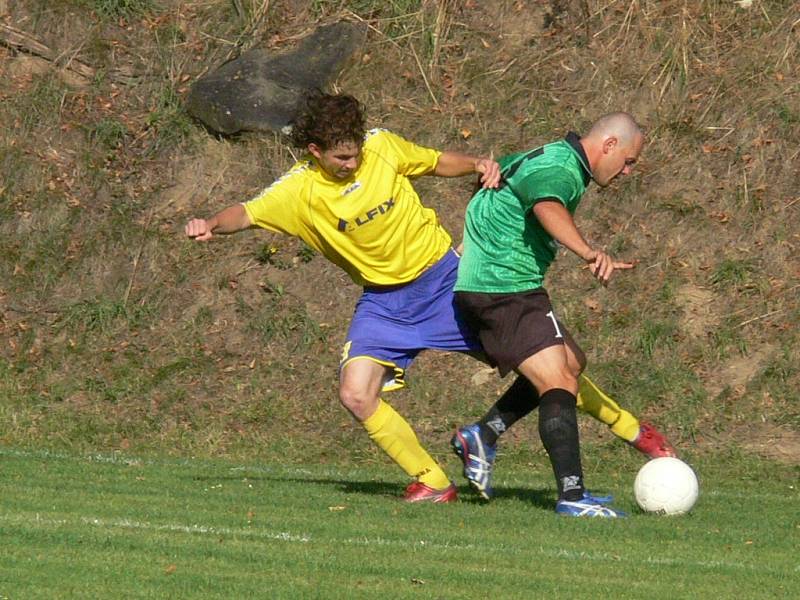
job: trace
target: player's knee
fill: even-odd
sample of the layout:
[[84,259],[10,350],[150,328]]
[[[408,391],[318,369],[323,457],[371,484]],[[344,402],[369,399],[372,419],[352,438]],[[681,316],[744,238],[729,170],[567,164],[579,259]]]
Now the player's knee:
[[378,397],[374,394],[370,393],[367,389],[361,386],[350,385],[346,382],[342,382],[339,391],[339,398],[342,405],[357,418],[362,421],[368,418],[377,409]]
[[573,375],[577,378],[584,370],[586,368],[587,360],[585,353],[578,346],[573,346],[568,356],[568,362],[567,360],[568,367]]
[[540,396],[554,389],[561,389],[566,390],[577,396],[578,388],[578,377],[579,373],[574,373],[566,363],[561,369],[554,370],[543,377],[541,383],[537,386]]

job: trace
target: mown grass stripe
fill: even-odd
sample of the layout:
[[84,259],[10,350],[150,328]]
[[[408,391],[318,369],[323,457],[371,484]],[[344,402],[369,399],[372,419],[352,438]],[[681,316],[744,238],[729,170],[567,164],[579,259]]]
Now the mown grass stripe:
[[[126,519],[110,520],[98,517],[82,517],[74,520],[43,518],[38,514],[30,518],[20,515],[0,515],[0,521],[25,526],[52,526],[56,527],[89,525],[96,528],[141,530],[217,536],[224,535],[297,543],[330,543],[354,546],[394,546],[411,547],[421,550],[444,550],[516,553],[514,549],[484,543],[466,544],[420,540],[412,541],[382,537],[372,538],[367,537],[317,540],[306,534],[213,526],[208,525],[171,523],[159,524]],[[751,564],[718,560],[702,561],[649,556],[637,558],[602,552],[577,551],[539,545],[536,549],[536,554],[550,558],[570,560],[586,560],[598,562],[626,563],[630,564],[701,568],[712,570],[728,569],[767,572],[778,575],[784,571],[761,564]],[[792,571],[800,573],[800,563]],[[525,553],[531,552],[531,548],[526,548]]]

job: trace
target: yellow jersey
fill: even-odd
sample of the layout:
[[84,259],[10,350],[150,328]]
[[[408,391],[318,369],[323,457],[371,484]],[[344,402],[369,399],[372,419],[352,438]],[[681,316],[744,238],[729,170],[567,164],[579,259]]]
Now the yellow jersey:
[[296,236],[347,272],[354,282],[363,286],[378,286],[402,284],[413,280],[445,254],[451,245],[451,238],[439,222],[434,210],[424,207],[409,178],[431,173],[435,168],[442,152],[419,146],[383,129],[373,129],[365,135],[359,168],[347,180],[338,180],[326,175],[311,155],[304,156],[285,174],[251,200],[243,204],[251,223],[264,229]]

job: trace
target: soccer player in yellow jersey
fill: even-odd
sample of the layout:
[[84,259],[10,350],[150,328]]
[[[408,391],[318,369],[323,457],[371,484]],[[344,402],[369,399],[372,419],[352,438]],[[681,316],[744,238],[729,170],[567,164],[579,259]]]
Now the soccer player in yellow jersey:
[[[347,272],[354,282],[363,287],[346,338],[340,365],[339,399],[347,410],[363,425],[371,439],[391,457],[414,481],[406,488],[406,501],[448,502],[456,499],[456,488],[435,460],[423,449],[408,422],[380,397],[381,392],[403,387],[405,371],[424,348],[478,353],[482,352],[477,338],[465,327],[454,307],[453,288],[459,263],[449,235],[440,224],[434,211],[423,206],[410,181],[423,174],[450,177],[479,173],[483,187],[496,187],[500,181],[499,165],[490,159],[421,147],[383,129],[366,130],[363,107],[350,95],[310,94],[292,125],[292,143],[308,152],[290,170],[251,200],[226,208],[208,219],[194,218],[185,226],[186,235],[200,241],[254,227],[296,236]],[[596,403],[596,415],[610,425],[620,417],[619,407],[609,400],[610,404]],[[512,385],[507,394],[519,391]]]
[[253,226],[297,236],[344,270],[364,291],[354,314],[341,360],[339,397],[343,405],[362,423],[371,438],[414,480],[406,491],[406,500],[444,502],[456,500],[456,488],[435,460],[423,449],[407,421],[379,397],[381,391],[403,386],[404,371],[423,348],[470,351],[479,349],[476,339],[469,334],[454,314],[452,290],[459,261],[449,235],[439,223],[434,210],[424,207],[411,184],[411,179],[421,175],[458,176],[479,172],[484,187],[499,184],[499,167],[495,161],[447,151],[443,152],[418,146],[390,132],[378,129],[366,131],[363,108],[352,96],[312,93],[292,125],[292,142],[308,152],[290,170],[252,200],[226,208],[209,219],[191,219],[185,234],[202,242],[215,235],[233,233]]

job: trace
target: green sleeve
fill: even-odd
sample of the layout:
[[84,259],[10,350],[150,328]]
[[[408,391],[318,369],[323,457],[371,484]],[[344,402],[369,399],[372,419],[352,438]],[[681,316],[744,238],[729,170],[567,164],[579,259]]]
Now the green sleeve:
[[522,203],[525,211],[529,210],[537,201],[547,198],[554,198],[558,200],[567,208],[571,208],[572,200],[578,192],[576,188],[574,177],[562,168],[556,167],[549,167],[537,170],[526,175],[518,181],[513,183],[512,188]]

